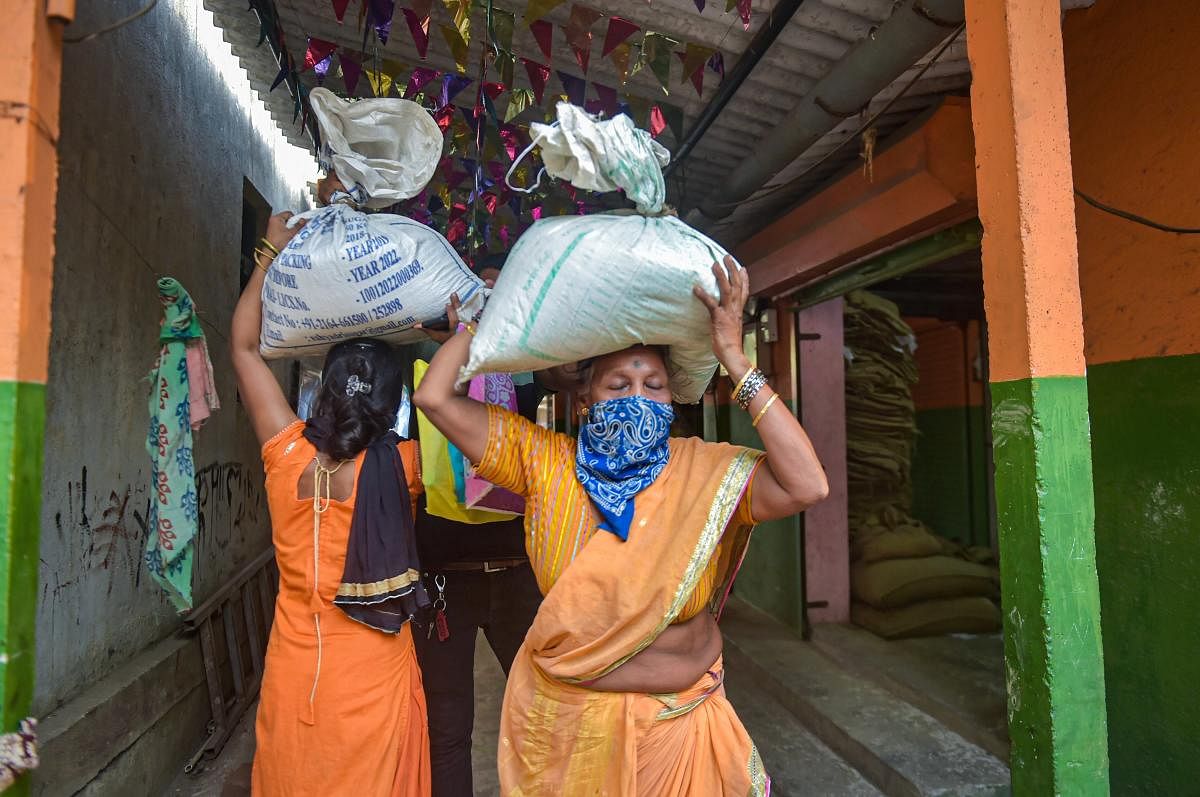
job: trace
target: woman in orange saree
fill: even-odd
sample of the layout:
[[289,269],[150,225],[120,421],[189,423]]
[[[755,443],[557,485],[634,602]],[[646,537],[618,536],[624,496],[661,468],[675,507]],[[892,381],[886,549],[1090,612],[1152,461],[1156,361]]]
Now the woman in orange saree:
[[470,330],[442,346],[414,400],[477,467],[481,476],[526,496],[527,549],[545,599],[512,668],[504,699],[498,761],[503,795],[766,795],[770,784],[756,749],[724,694],[720,638],[714,620],[734,578],[754,523],[800,511],[824,497],[828,485],[807,437],[791,413],[774,407],[775,397],[741,350],[741,313],[748,293],[745,273],[730,260],[715,266],[721,299],[697,292],[712,316],[714,352],[730,373],[744,375],[736,391],[764,438],[766,453],[693,439],[667,439],[671,415],[668,372],[659,352],[643,346],[599,358],[583,372],[580,412],[585,421],[578,440],[540,428],[499,408],[482,406],[454,392],[454,380],[469,351]]
[[[421,485],[416,443],[400,440],[392,430],[402,398],[403,370],[393,349],[379,340],[339,342],[328,354],[312,418],[302,423],[288,404],[275,377],[258,352],[263,283],[270,252],[264,249],[234,313],[231,344],[241,398],[262,448],[273,539],[280,580],[258,709],[252,792],[257,797],[354,794],[358,797],[428,797],[431,788],[426,709],[409,619],[429,603],[420,581],[413,528],[414,498]],[[294,231],[284,226],[289,213],[271,217],[266,243],[281,251]]]

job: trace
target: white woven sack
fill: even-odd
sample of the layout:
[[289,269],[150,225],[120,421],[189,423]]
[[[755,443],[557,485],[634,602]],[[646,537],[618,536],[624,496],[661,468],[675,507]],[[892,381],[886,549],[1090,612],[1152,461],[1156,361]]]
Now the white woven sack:
[[322,136],[321,162],[324,167],[335,169],[340,180],[353,194],[356,187],[366,193],[364,207],[379,209],[418,195],[431,179],[440,160],[444,144],[442,132],[428,111],[415,102],[394,98],[383,98],[346,101],[325,88],[314,88],[308,96]]
[[297,357],[323,354],[334,343],[357,337],[377,337],[399,344],[425,340],[424,334],[412,326],[442,316],[449,295],[457,293],[464,305],[463,315],[468,318],[482,308],[486,290],[481,280],[466,266],[445,238],[431,227],[398,215],[362,213],[345,204],[339,203],[292,217],[291,225],[304,218],[309,221],[271,264],[262,288],[263,310],[260,349],[265,358]]
[[680,403],[699,402],[718,365],[712,350],[709,312],[691,291],[698,282],[714,297],[719,291],[710,266],[727,254],[719,245],[673,216],[600,214],[588,216],[568,216],[539,220],[521,236],[509,255],[472,342],[469,361],[461,376],[465,380],[481,373],[533,371],[614,352],[640,343],[667,346],[672,396]]

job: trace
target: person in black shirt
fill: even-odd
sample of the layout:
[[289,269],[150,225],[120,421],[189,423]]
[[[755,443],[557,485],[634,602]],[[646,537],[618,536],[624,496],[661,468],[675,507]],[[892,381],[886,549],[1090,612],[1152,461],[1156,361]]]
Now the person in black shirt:
[[[417,507],[416,538],[427,590],[434,601],[444,600],[445,634],[433,622],[425,629],[415,629],[414,638],[426,696],[430,741],[433,797],[474,797],[471,756],[474,715],[474,664],[477,633],[481,629],[506,676],[543,599],[527,558],[523,517],[487,524],[467,524],[429,515],[422,495]],[[527,374],[515,376],[517,399],[519,413],[536,421],[537,408],[546,391]],[[415,356],[430,361],[441,335],[429,331],[432,342],[413,347]],[[479,274],[487,281],[493,280],[498,264],[486,261]]]

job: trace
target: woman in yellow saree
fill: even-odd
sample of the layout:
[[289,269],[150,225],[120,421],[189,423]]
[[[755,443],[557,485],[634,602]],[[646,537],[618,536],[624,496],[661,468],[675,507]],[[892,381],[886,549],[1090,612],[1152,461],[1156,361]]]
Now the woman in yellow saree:
[[668,437],[672,414],[667,367],[658,351],[641,346],[599,358],[582,371],[579,412],[584,422],[578,440],[546,430],[504,410],[479,404],[455,391],[454,380],[467,358],[472,330],[468,327],[440,349],[413,400],[478,469],[480,475],[526,497],[527,548],[540,586],[546,597],[511,670],[502,711],[499,765],[503,795],[767,795],[770,783],[753,744],[724,694],[720,635],[715,623],[755,522],[797,513],[826,496],[827,484],[808,437],[742,352],[742,312],[748,293],[746,273],[730,260],[713,267],[722,293],[719,299],[696,290],[711,314],[714,351],[729,373],[741,377],[734,395],[751,414],[766,446],[766,454],[734,446]]

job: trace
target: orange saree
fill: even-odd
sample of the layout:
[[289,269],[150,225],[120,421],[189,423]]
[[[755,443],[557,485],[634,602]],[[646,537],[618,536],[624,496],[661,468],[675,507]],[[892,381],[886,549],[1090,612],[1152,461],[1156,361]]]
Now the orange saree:
[[[352,794],[358,797],[428,797],[431,788],[426,707],[410,629],[407,623],[398,634],[388,634],[354,621],[332,603],[341,583],[357,486],[347,501],[330,501],[315,530],[312,498],[297,498],[297,481],[317,453],[303,436],[303,422],[295,422],[263,447],[263,460],[280,584],[268,647],[256,727],[257,748],[253,766],[252,793],[257,797]],[[413,498],[421,490],[415,442],[400,443],[400,452]],[[361,470],[363,455],[354,463]]]
[[596,520],[573,470],[574,441],[491,407],[489,441],[479,474],[527,497],[527,548],[546,597],[511,670],[503,705],[498,763],[503,795],[592,795],[678,797],[693,795],[767,795],[770,784],[753,743],[724,695],[721,660],[690,689],[672,696],[588,690],[585,684],[611,671],[651,643],[667,626],[722,603],[745,548],[751,526],[747,490],[761,454],[746,449],[692,439],[672,439],[669,463],[657,480],[636,498],[633,524],[627,542],[596,528]]

